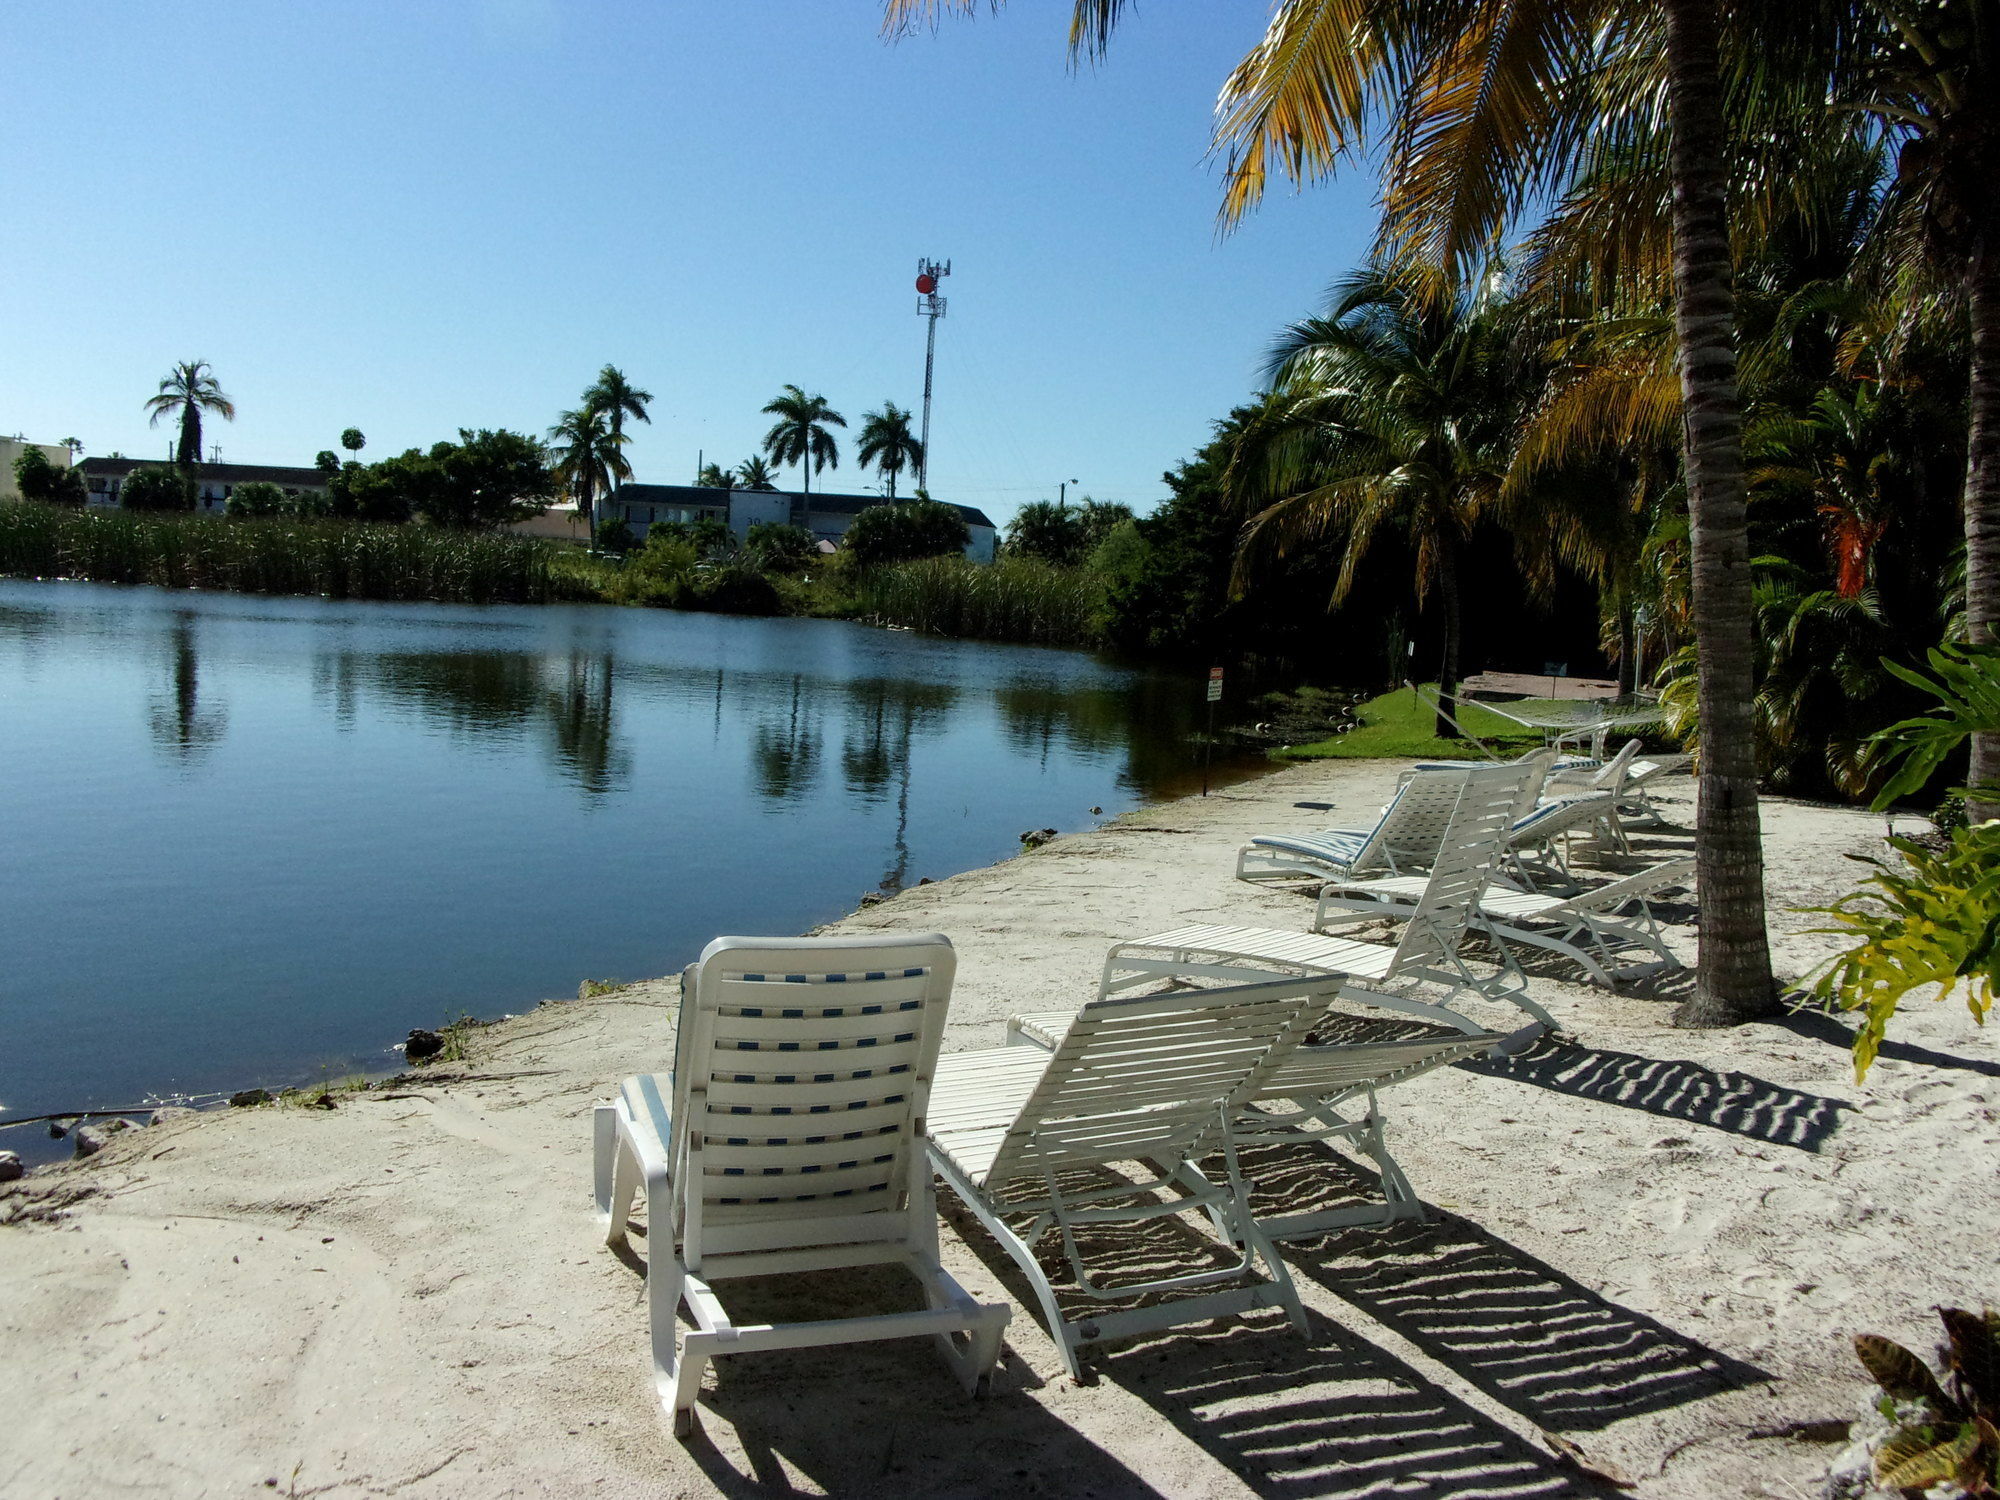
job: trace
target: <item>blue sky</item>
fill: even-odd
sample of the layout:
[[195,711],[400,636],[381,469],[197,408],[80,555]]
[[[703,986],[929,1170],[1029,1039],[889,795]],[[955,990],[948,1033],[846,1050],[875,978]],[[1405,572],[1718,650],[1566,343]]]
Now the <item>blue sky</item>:
[[[1158,477],[1254,386],[1263,348],[1363,253],[1373,228],[1372,185],[1361,175],[1269,202],[1228,239],[1215,236],[1218,172],[1204,157],[1215,88],[1263,28],[1263,6],[1153,3],[1130,15],[1104,64],[1072,74],[1065,64],[1068,0],[1026,0],[891,46],[879,40],[873,0],[440,0],[434,4],[20,0],[7,17],[8,93],[0,117],[9,209],[0,225],[10,373],[0,426],[46,442],[77,435],[90,453],[164,454],[169,430],[147,428],[141,403],[176,358],[210,359],[240,414],[210,431],[227,461],[306,463],[350,424],[365,430],[370,459],[483,425],[542,433],[608,360],[657,397],[630,450],[637,479],[685,483],[700,453],[732,464],[751,454],[769,421],[758,410],[787,380],[825,394],[853,423],[886,398],[914,408],[921,394],[923,330],[911,284],[920,255],[952,259],[933,422],[933,492],[1005,515],[1063,481],[1144,508],[1165,494]],[[822,485],[861,488],[851,456]]]

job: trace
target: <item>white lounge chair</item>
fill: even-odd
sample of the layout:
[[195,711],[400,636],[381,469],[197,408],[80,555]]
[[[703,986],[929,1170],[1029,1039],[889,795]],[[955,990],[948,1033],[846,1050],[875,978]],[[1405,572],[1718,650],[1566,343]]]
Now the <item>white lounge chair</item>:
[[[1250,1216],[1229,1130],[1231,1118],[1324,1012],[1338,983],[1320,979],[1263,982],[1195,992],[1096,1000],[1080,1011],[1052,1055],[1016,1046],[948,1054],[940,1060],[929,1121],[931,1163],[1028,1278],[1069,1374],[1080,1378],[1079,1350],[1092,1343],[1269,1306],[1284,1307],[1301,1333],[1307,1323],[1288,1271]],[[1076,1234],[1094,1223],[1132,1223],[1190,1211],[1203,1210],[1233,1254],[1226,1265],[1106,1285],[1087,1268]],[[1077,1293],[1096,1302],[1210,1286],[1215,1290],[1066,1319],[1033,1246],[1052,1233],[1058,1236]],[[1070,1174],[1136,1162],[1152,1175],[1079,1185]],[[1218,1147],[1225,1155],[1223,1180],[1208,1180],[1193,1163]],[[1007,1217],[1030,1220],[1018,1233]]]
[[[1662,889],[1693,883],[1694,860],[1678,858],[1611,882],[1564,897],[1489,886],[1479,901],[1472,927],[1486,933],[1510,964],[1509,944],[1538,947],[1558,953],[1580,965],[1591,979],[1610,987],[1621,981],[1683,966],[1666,944],[1646,897]],[[1316,929],[1346,921],[1402,920],[1414,911],[1426,883],[1419,878],[1393,878],[1331,883],[1322,891],[1315,919]],[[1637,964],[1619,959],[1619,950],[1644,949],[1653,957]],[[1628,916],[1619,915],[1627,906],[1637,908]]]
[[1374,985],[1414,979],[1446,986],[1449,998],[1468,990],[1517,1005],[1545,1027],[1554,1027],[1553,1019],[1527,996],[1519,973],[1506,965],[1490,976],[1473,971],[1460,952],[1470,919],[1501,855],[1509,817],[1528,767],[1503,765],[1459,773],[1458,799],[1430,873],[1416,881],[1423,888],[1415,909],[1393,946],[1310,932],[1197,923],[1116,944],[1108,952],[1098,992],[1105,996],[1168,977],[1205,977],[1239,982],[1269,972],[1340,975]]
[[[921,1137],[956,960],[942,935],[809,938],[717,938],[685,974],[673,1074],[630,1077],[594,1114],[595,1197],[609,1245],[623,1244],[635,1193],[645,1190],[648,1295],[655,1385],[678,1435],[688,1435],[704,1368],[717,1355],[931,1335],[968,1391],[976,1390],[995,1367],[1010,1308],[976,1303],[939,1263],[935,1198]],[[925,1310],[780,1325],[734,1324],[711,1285],[719,1279],[879,1265],[903,1265],[923,1287]],[[677,1336],[677,1310],[684,1302],[696,1327]]]
[[[1237,1146],[1315,1141],[1328,1146],[1341,1139],[1374,1160],[1380,1179],[1382,1202],[1258,1219],[1258,1225],[1273,1241],[1357,1225],[1376,1225],[1423,1216],[1422,1204],[1387,1146],[1381,1092],[1481,1052],[1509,1054],[1529,1047],[1543,1028],[1533,1024],[1506,1034],[1481,1030],[1453,1011],[1343,985],[1335,1005],[1377,1007],[1447,1028],[1430,1034],[1391,1040],[1305,1044],[1292,1050],[1268,1075],[1258,1096],[1246,1102],[1231,1120],[1231,1141]],[[1054,1049],[1076,1019],[1074,1011],[1017,1015],[1008,1022],[1009,1041]]]
[[1435,857],[1463,784],[1464,770],[1446,769],[1406,776],[1372,827],[1353,829],[1331,829],[1298,834],[1258,835],[1238,851],[1237,878],[1255,883],[1303,879],[1320,880],[1378,869],[1393,874],[1426,866]]

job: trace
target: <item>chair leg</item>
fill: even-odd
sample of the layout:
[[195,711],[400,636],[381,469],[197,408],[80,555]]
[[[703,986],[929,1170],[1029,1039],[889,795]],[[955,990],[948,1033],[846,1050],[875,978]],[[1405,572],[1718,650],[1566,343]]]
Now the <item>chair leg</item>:
[[993,1211],[978,1190],[955,1174],[941,1154],[932,1158],[941,1176],[980,1223],[1022,1271],[1041,1308],[1044,1327],[1055,1342],[1067,1374],[1081,1382],[1084,1377],[1077,1350],[1087,1339],[1065,1321],[1051,1286],[1032,1249]]
[[608,1217],[611,1212],[613,1163],[617,1147],[617,1105],[603,1101],[595,1106],[593,1112],[593,1198],[599,1217]]
[[[605,1226],[605,1243],[614,1248],[624,1244],[631,1209],[641,1182],[641,1168],[637,1156],[614,1127]],[[649,1248],[655,1230],[650,1201],[648,1207]],[[657,1222],[663,1226],[666,1221],[662,1219]]]

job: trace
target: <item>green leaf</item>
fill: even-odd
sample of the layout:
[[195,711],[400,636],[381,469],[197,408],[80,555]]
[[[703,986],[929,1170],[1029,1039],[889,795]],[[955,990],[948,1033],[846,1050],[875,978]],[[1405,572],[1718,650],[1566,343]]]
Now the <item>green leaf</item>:
[[1962,1309],[1938,1308],[1946,1329],[1948,1366],[1958,1378],[1962,1393],[1974,1410],[2000,1415],[2000,1340],[1984,1318]]
[[1956,1407],[1924,1362],[1902,1346],[1887,1338],[1870,1334],[1860,1334],[1854,1340],[1857,1357],[1882,1389],[1896,1400],[1924,1400],[1942,1413],[1956,1413]]

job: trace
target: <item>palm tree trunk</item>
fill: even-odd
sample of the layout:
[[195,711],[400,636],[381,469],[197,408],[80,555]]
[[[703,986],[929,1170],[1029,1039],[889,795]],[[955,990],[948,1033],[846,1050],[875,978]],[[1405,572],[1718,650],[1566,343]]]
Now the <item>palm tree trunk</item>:
[[1619,661],[1617,683],[1620,698],[1632,695],[1639,685],[1636,678],[1636,623],[1629,594],[1621,589],[1614,595],[1617,618]]
[[1698,700],[1701,740],[1695,848],[1701,923],[1695,993],[1676,1008],[1674,1022],[1687,1028],[1732,1025],[1767,1014],[1777,1007],[1768,948],[1752,705],[1754,681],[1752,594],[1741,445],[1742,415],[1736,372],[1732,267],[1724,197],[1724,129],[1718,64],[1717,0],[1662,0],[1670,128],[1675,317],[1684,413],[1684,441],[1690,521],[1692,617],[1698,653]]
[[1443,636],[1438,688],[1438,708],[1433,731],[1438,739],[1456,738],[1460,732],[1452,720],[1457,711],[1456,692],[1460,667],[1461,628],[1461,597],[1455,543],[1447,538],[1440,540],[1437,583]]
[[[1966,638],[1974,644],[2000,644],[2000,223],[2000,213],[1988,207],[1966,272],[1971,340],[1969,391],[1968,467],[1963,502],[1966,543]],[[2000,784],[2000,734],[1973,735],[1968,783],[1974,788]],[[1968,797],[1967,814],[1974,823],[2000,816],[2000,800]]]
[[176,461],[178,466],[192,473],[200,460],[201,425],[199,407],[190,399],[183,404]]

